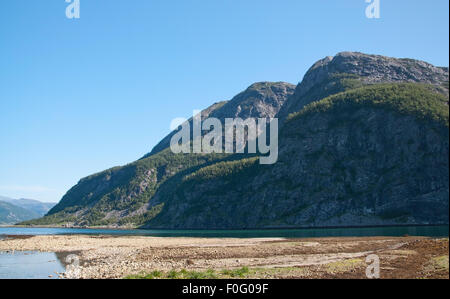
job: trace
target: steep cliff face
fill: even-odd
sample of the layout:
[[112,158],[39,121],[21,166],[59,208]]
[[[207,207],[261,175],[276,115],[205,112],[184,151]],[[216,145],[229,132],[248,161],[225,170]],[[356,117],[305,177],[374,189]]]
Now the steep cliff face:
[[[434,92],[431,87],[393,84],[366,87],[335,96],[305,108],[301,113],[292,116],[286,123],[281,134],[280,154],[278,163],[272,166],[259,165],[254,159],[231,162],[206,167],[179,181],[173,190],[161,190],[165,207],[159,215],[148,223],[146,227],[203,228],[232,228],[384,225],[391,224],[427,224],[448,223],[449,174],[448,153],[448,111],[445,97]],[[397,101],[404,104],[396,106]]]
[[448,223],[449,177],[448,152],[448,69],[433,66],[425,62],[356,53],[344,52],[317,62],[306,74],[303,81],[295,88],[287,83],[260,83],[253,85],[230,101],[217,103],[202,112],[203,117],[213,116],[222,120],[227,117],[279,117],[282,121],[279,139],[279,159],[275,165],[260,165],[257,157],[245,155],[214,155],[174,154],[167,148],[173,133],[160,142],[149,155],[131,164],[105,171],[82,180],[68,192],[47,217],[29,223],[40,224],[69,223],[79,225],[127,225],[154,228],[224,228],[374,225],[397,224],[431,224]]

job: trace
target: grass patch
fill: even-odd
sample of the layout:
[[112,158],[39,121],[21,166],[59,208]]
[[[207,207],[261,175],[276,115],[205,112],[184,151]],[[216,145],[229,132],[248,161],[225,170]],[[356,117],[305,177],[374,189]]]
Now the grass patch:
[[423,269],[423,274],[420,278],[426,279],[432,277],[436,275],[436,273],[443,273],[441,272],[447,273],[447,277],[448,276],[449,266],[449,257],[450,256],[446,255],[444,256],[440,256],[431,258],[424,266]]
[[280,279],[301,278],[308,277],[310,272],[307,267],[287,267],[283,268],[257,268],[249,270],[248,278],[255,279]]
[[184,269],[179,271],[173,270],[164,272],[160,271],[154,271],[150,273],[145,273],[134,275],[130,275],[124,278],[127,279],[198,279],[216,279],[220,278],[219,273],[212,269],[204,271],[188,271]]
[[432,258],[430,262],[431,266],[433,267],[435,271],[449,271],[449,256],[447,255],[445,256],[443,256]]
[[165,272],[158,271],[154,271],[150,273],[143,273],[136,275],[131,275],[124,278],[127,279],[200,279],[272,279],[295,278],[307,277],[309,272],[308,267],[296,267],[274,268],[253,268],[243,267],[238,269],[231,269],[215,270],[211,269],[204,271],[189,271],[184,269],[179,271],[173,270]]
[[250,269],[247,267],[243,267],[238,269],[231,269],[215,270],[211,269],[204,271],[190,271],[183,269],[179,271],[173,270],[164,272],[158,271],[154,271],[150,273],[143,273],[135,275],[130,275],[124,278],[127,279],[237,279],[260,278],[269,278],[292,277],[300,277],[304,272],[302,268],[269,268],[271,269],[263,268],[258,268]]
[[249,271],[248,267],[244,267],[240,269],[230,270],[222,270],[221,274],[224,276],[234,278],[244,278],[249,272]]
[[361,259],[347,259],[349,260],[337,261],[339,262],[334,262],[324,265],[325,268],[328,273],[344,273],[358,268],[365,262]]

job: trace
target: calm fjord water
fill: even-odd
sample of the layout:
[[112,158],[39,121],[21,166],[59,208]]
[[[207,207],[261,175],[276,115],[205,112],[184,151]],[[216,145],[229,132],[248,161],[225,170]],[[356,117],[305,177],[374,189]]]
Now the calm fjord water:
[[57,254],[50,252],[16,252],[12,253],[0,252],[0,279],[54,279],[58,278],[58,273],[62,273],[66,270],[62,261],[58,258]]
[[331,237],[335,237],[400,236],[408,235],[413,236],[444,237],[448,237],[449,233],[449,225],[443,225],[441,226],[409,226],[387,227],[347,228],[328,228],[306,229],[273,229],[251,230],[144,230],[140,229],[124,230],[102,229],[55,228],[33,228],[11,227],[0,227],[0,240],[2,235],[67,235],[74,234],[97,235],[133,235],[163,237],[196,237],[219,238],[252,238],[273,237],[296,238]]

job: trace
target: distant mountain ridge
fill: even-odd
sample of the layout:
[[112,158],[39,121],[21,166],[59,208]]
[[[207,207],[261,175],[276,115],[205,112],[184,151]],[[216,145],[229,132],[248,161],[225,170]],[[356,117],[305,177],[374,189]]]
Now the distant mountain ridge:
[[15,224],[19,222],[39,218],[37,217],[41,217],[42,216],[38,214],[28,210],[13,205],[6,202],[0,201],[0,224],[3,225],[10,225]]
[[34,212],[40,215],[40,216],[44,216],[49,210],[57,204],[58,203],[42,202],[31,199],[12,199],[8,198],[0,197],[0,201],[8,202],[9,203],[14,205]]
[[45,203],[34,200],[28,199],[13,199],[6,197],[0,196],[0,224],[13,224],[24,221],[38,218],[43,216],[57,203]]
[[281,121],[279,140],[279,161],[273,165],[258,165],[254,156],[214,154],[207,155],[173,154],[168,147],[171,134],[162,140],[152,151],[141,159],[122,167],[116,167],[80,180],[44,218],[24,223],[38,224],[103,225],[185,229],[348,226],[423,224],[448,224],[449,172],[448,154],[449,146],[449,114],[448,110],[449,80],[448,69],[412,59],[400,59],[354,52],[342,52],[333,57],[327,57],[315,63],[296,87],[286,83],[256,83],[230,101],[217,103],[202,112],[205,116],[228,117],[278,117]]
[[0,224],[13,224],[24,221],[38,218],[43,216],[57,203],[44,203],[36,200],[28,199],[13,199],[8,197],[0,196]]

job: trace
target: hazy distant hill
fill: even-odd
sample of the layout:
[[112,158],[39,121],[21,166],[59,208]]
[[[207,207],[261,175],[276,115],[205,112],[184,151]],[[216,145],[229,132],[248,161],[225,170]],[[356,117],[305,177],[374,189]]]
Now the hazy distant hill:
[[26,199],[12,199],[4,196],[0,196],[0,224],[14,224],[19,222],[38,218],[43,216],[57,203],[44,203],[36,200]]
[[41,215],[35,212],[16,206],[6,202],[0,201],[0,224],[14,224],[22,221],[34,219],[40,217]]
[[41,202],[36,200],[30,199],[13,199],[5,197],[0,197],[0,201],[6,202],[33,212],[39,215],[39,216],[43,216],[52,208],[57,204],[55,203]]

